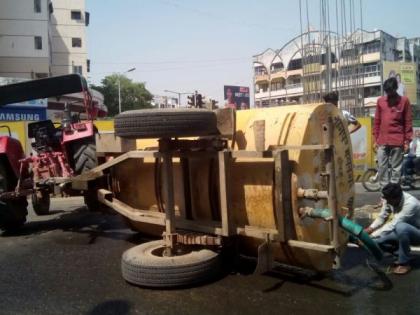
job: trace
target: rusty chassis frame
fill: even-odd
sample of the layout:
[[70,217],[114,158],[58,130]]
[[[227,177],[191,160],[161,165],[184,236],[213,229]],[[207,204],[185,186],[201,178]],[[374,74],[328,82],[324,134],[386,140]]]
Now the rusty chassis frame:
[[[191,245],[195,244],[204,245],[223,245],[223,240],[237,235],[257,238],[263,241],[258,250],[258,260],[257,271],[262,273],[271,269],[273,262],[271,243],[276,242],[286,243],[288,246],[323,252],[337,253],[339,249],[338,236],[338,230],[339,226],[336,193],[333,136],[333,128],[331,118],[323,127],[323,144],[317,145],[287,146],[270,146],[266,151],[233,151],[228,148],[227,141],[219,138],[193,140],[159,139],[159,150],[149,151],[131,151],[123,154],[99,166],[87,173],[76,177],[72,180],[73,188],[83,190],[88,188],[88,182],[103,176],[103,171],[128,159],[160,158],[163,162],[163,192],[165,196],[165,206],[164,213],[134,208],[115,198],[112,191],[103,188],[97,190],[97,196],[99,201],[117,212],[133,221],[158,225],[166,228],[163,235],[167,250],[166,255],[171,256],[174,246],[178,243]],[[276,225],[276,229],[266,229],[253,226],[235,226],[230,218],[229,199],[229,186],[228,182],[230,165],[235,158],[268,158],[274,160],[274,194]],[[322,175],[328,179],[328,191],[297,188],[295,192],[297,198],[318,199],[327,199],[329,208],[333,214],[330,222],[330,244],[321,244],[296,240],[293,236],[292,183],[291,165],[289,159],[289,150],[320,150],[325,152],[325,171]],[[174,202],[173,171],[173,158],[186,158],[201,155],[212,155],[218,160],[218,184],[220,215],[220,221],[204,221],[190,220],[175,216]]]

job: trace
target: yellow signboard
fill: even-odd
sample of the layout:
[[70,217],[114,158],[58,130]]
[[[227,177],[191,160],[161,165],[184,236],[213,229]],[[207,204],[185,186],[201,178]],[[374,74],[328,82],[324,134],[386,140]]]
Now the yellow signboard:
[[358,181],[363,174],[366,169],[375,166],[374,157],[375,159],[375,153],[373,152],[372,129],[372,118],[368,117],[359,117],[358,120],[362,126],[359,130],[351,134],[352,147],[353,155],[353,161],[355,180]]
[[383,62],[383,76],[384,80],[394,76],[398,82],[398,94],[406,96],[409,98],[411,104],[417,104],[417,93],[416,70],[416,63],[389,62]]

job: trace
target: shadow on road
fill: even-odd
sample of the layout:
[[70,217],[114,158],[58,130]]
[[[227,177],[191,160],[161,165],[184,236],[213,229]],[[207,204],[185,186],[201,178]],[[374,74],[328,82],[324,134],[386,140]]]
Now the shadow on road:
[[[350,297],[361,290],[368,289],[375,291],[390,291],[393,287],[393,283],[385,272],[386,266],[375,263],[367,264],[368,254],[360,248],[349,248],[345,255],[342,257],[343,263],[340,269],[334,270],[327,273],[318,273],[314,271],[302,268],[279,264],[271,271],[263,275],[281,280],[270,287],[262,290],[263,293],[267,293],[281,289],[285,283],[290,282],[295,284],[308,286],[340,295],[346,297]],[[244,275],[252,274],[257,263],[249,258],[241,261],[236,271]]]
[[122,315],[129,314],[130,310],[131,309],[133,305],[129,302],[125,300],[110,300],[105,302],[104,302],[97,305],[91,310],[86,313],[89,315],[112,315],[117,314]]
[[52,218],[40,221],[32,221],[27,223],[16,232],[5,232],[0,236],[5,237],[25,236],[36,235],[59,230],[59,231],[75,233],[83,235],[87,235],[87,239],[82,240],[86,245],[95,243],[98,237],[102,237],[121,240],[125,240],[131,243],[137,244],[149,239],[138,233],[131,232],[127,227],[123,220],[119,215],[88,211],[85,207],[81,207],[69,212],[61,211],[54,211],[60,214]]

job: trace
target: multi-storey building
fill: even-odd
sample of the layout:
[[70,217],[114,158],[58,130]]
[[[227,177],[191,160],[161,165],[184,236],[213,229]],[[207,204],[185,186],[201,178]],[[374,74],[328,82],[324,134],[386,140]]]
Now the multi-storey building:
[[89,13],[85,12],[85,0],[1,0],[0,5],[0,77],[31,78],[39,78],[54,75],[59,75],[73,73],[78,73],[86,76],[89,69],[89,61],[87,57],[86,27],[89,23]]
[[[401,92],[408,96],[413,104],[417,104],[420,99],[420,38],[409,39],[403,38],[396,38],[381,30],[370,32],[358,30],[344,39],[336,37],[332,32],[329,37],[331,50],[330,67],[327,63],[326,51],[319,54],[319,67],[317,67],[320,82],[319,89],[320,93],[327,90],[327,78],[329,78],[329,89],[338,90],[344,98],[353,87],[348,83],[350,78],[357,78],[360,89],[361,104],[364,114],[372,114],[375,106],[377,97],[383,94],[382,87],[383,81],[390,76],[396,76],[401,82]],[[254,70],[255,106],[260,107],[302,103],[305,92],[304,70],[308,71],[303,60],[307,63],[308,57],[302,58],[308,37],[308,32],[291,40],[278,50],[268,49],[260,54],[254,56]],[[315,43],[317,37],[326,35],[318,32],[310,32]],[[352,43],[351,49],[342,43]],[[349,55],[356,56],[349,62]],[[351,65],[355,63],[359,64],[356,68]],[[360,108],[354,112],[361,113]]]
[[51,17],[51,52],[52,56],[51,63],[51,71],[53,75],[59,75],[71,73],[78,73],[86,76],[89,70],[89,61],[87,57],[87,47],[86,28],[89,24],[89,13],[85,11],[85,0],[52,0],[53,8],[53,13]]
[[33,78],[48,76],[50,74],[51,52],[49,33],[49,25],[51,9],[47,0],[2,0],[0,3],[0,77]]
[[155,106],[157,108],[175,108],[179,107],[178,100],[177,98],[173,97],[163,96],[159,95],[155,95],[153,96],[152,105]]

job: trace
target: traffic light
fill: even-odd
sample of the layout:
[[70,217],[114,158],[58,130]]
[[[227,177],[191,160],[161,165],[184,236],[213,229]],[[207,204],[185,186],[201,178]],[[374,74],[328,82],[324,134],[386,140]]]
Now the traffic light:
[[203,98],[201,94],[197,94],[196,97],[196,105],[198,108],[202,108],[203,106]]
[[212,109],[216,109],[217,108],[217,104],[219,102],[215,100],[211,100],[211,103]]
[[196,105],[196,101],[194,93],[193,95],[187,96],[188,100],[188,105],[192,106],[190,107],[195,107]]

